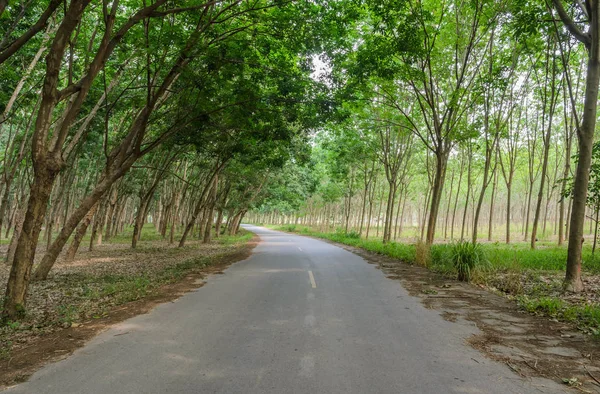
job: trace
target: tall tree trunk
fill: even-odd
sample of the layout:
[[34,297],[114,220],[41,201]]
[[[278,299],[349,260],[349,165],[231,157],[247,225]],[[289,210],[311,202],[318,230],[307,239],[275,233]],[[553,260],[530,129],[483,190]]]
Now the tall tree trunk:
[[367,223],[366,234],[365,239],[368,239],[371,225],[375,195],[376,191],[377,177],[374,177],[370,192],[369,193],[369,206]]
[[118,191],[117,187],[113,186],[112,190],[110,191],[109,204],[109,208],[107,214],[107,218],[106,227],[105,231],[104,238],[107,242],[109,240],[112,234],[114,223],[115,210],[117,205]]
[[430,205],[430,211],[428,221],[426,240],[426,245],[432,245],[434,241],[438,212],[442,194],[448,158],[448,152],[445,150],[439,149],[435,152],[436,160],[436,171],[433,184],[432,195]]
[[96,203],[92,209],[88,212],[82,221],[79,225],[76,231],[72,242],[66,253],[65,258],[66,261],[70,261],[73,260],[84,237],[88,227],[92,220],[100,204]]
[[132,237],[132,241],[131,246],[134,250],[136,248],[137,244],[141,237],[141,233],[147,217],[149,206],[152,195],[145,195],[147,196],[142,196],[142,200],[139,205],[136,217]]
[[526,194],[527,203],[526,207],[526,211],[524,235],[524,241],[528,241],[529,227],[530,218],[531,206],[531,202],[533,191],[533,183],[530,182],[529,185],[528,190]]
[[391,226],[393,218],[393,210],[395,201],[396,187],[395,183],[390,182],[389,187],[389,191],[387,201],[386,211],[385,215],[383,239],[383,243],[388,243],[391,238]]
[[383,187],[382,190],[380,197],[379,195],[379,206],[377,218],[376,237],[379,237],[380,225],[380,221],[382,213],[383,207]]
[[458,182],[455,200],[454,203],[452,217],[451,228],[451,232],[450,239],[454,241],[454,236],[455,224],[456,214],[458,206],[458,200],[460,195],[461,187],[462,180],[464,171],[464,155],[461,155],[461,162]]
[[596,206],[595,211],[594,237],[592,249],[592,256],[594,256],[597,244],[598,234],[598,226],[600,217],[600,206]]
[[497,169],[496,169],[493,176],[494,178],[492,187],[492,191],[490,203],[489,219],[488,228],[488,241],[490,242],[492,241],[493,229],[494,210],[495,206],[495,202],[497,186],[497,180],[498,174]]
[[221,233],[221,228],[223,217],[223,209],[218,209],[217,214],[217,218],[215,224],[215,238],[216,238],[220,237]]
[[467,184],[465,204],[464,208],[463,215],[461,230],[461,238],[460,236],[461,241],[464,240],[465,234],[465,230],[467,218],[469,202],[470,195],[471,191],[472,179],[472,151],[469,145],[468,155],[467,176]]
[[512,194],[512,173],[508,176],[510,177],[508,182],[507,183],[507,198],[506,219],[506,244],[510,244],[511,240],[511,216]]
[[[572,125],[566,126],[567,121],[566,110],[565,111],[565,159],[565,163],[562,176],[563,180],[561,183],[561,190],[559,206],[558,243],[559,246],[563,245],[565,236],[565,204],[567,183],[565,180],[570,177],[571,167],[572,134],[571,129]],[[571,116],[571,122],[574,117]],[[565,102],[566,100],[566,92],[565,95]]]
[[447,206],[446,213],[444,229],[444,239],[447,240],[448,232],[448,228],[450,213],[450,208],[452,204],[452,195],[454,184],[455,172],[453,168],[451,177],[449,193]]
[[[546,67],[546,76],[548,76],[548,68],[551,66],[552,70],[550,73],[550,101],[548,111],[548,123],[546,132],[543,138],[543,158],[540,182],[540,186],[536,202],[536,206],[532,228],[531,241],[530,243],[531,249],[535,249],[537,240],[537,235],[544,193],[544,189],[547,178],[548,162],[554,110],[556,102],[556,77],[555,56],[552,56],[552,60],[551,65],[547,56]],[[547,98],[544,97],[544,113],[546,109]],[[545,96],[546,96],[546,87],[544,87]],[[548,50],[550,50],[550,44],[548,44]]]
[[36,168],[34,163],[34,178],[25,215],[17,241],[13,259],[10,261],[11,269],[6,289],[3,314],[5,318],[14,319],[21,317],[25,310],[26,296],[37,244],[46,212],[53,184],[58,171],[44,171],[46,168]]
[[581,279],[582,246],[583,234],[583,224],[585,217],[585,213],[593,144],[597,113],[598,88],[600,81],[600,1],[591,2],[590,25],[589,33],[591,40],[589,47],[583,115],[581,126],[577,132],[579,149],[579,158],[575,174],[569,233],[569,238],[566,273],[564,286],[566,291],[579,292],[583,290],[583,283]]
[[211,238],[211,234],[214,217],[214,210],[216,203],[217,195],[218,177],[219,176],[215,177],[214,184],[211,191],[209,207],[207,208],[207,212],[206,214],[207,218],[207,222],[205,230],[203,239],[203,243],[209,243]]
[[19,236],[22,229],[23,221],[26,207],[24,206],[22,207],[17,207],[14,214],[15,218],[13,219],[14,225],[14,229],[11,241],[8,248],[6,261],[8,265],[10,261],[13,261]]
[[2,230],[4,221],[4,217],[8,208],[9,203],[10,191],[11,187],[12,179],[7,179],[4,184],[5,188],[3,192],[2,197],[0,204],[0,240],[2,236]]
[[365,180],[365,187],[363,191],[364,191],[362,198],[362,199],[359,228],[359,235],[362,235],[364,225],[364,221],[366,212],[367,197],[368,191],[368,186]]
[[202,191],[201,195],[199,197],[193,212],[190,219],[185,227],[185,228],[179,243],[179,247],[185,246],[186,239],[193,227],[201,211],[204,207],[205,201],[206,196],[212,186],[214,181],[223,167],[226,163],[226,160],[220,163],[216,163],[215,167],[211,175]]

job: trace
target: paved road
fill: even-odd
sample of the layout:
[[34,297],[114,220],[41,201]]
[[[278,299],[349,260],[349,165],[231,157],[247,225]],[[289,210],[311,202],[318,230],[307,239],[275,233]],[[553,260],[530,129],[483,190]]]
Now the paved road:
[[12,393],[276,393],[538,393],[563,392],[559,386],[547,380],[523,380],[504,365],[489,360],[464,342],[476,330],[442,320],[437,312],[425,309],[416,298],[410,297],[398,281],[388,279],[376,268],[350,252],[314,239],[277,232],[258,227],[245,226],[260,235],[262,241],[250,258],[231,267],[224,274],[211,277],[206,285],[172,303],[161,305],[148,314],[130,319],[101,334],[66,360],[45,367],[25,383],[8,390]]

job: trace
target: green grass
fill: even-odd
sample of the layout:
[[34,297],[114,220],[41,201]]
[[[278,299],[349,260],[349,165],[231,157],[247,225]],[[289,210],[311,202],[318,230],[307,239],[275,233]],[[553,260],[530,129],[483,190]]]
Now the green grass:
[[531,313],[542,314],[573,323],[580,329],[595,335],[596,337],[600,337],[600,306],[595,304],[572,305],[558,298],[552,297],[548,297],[532,298],[528,296],[522,296],[517,299],[520,307],[525,310]]
[[[549,243],[539,243],[537,249],[531,250],[528,243],[518,243],[507,245],[503,243],[480,243],[481,250],[489,264],[488,269],[505,271],[518,270],[563,271],[566,266],[567,246],[560,247]],[[346,234],[342,231],[330,232],[321,232],[305,226],[287,225],[283,226],[268,226],[276,230],[292,232],[326,239],[353,246],[399,259],[413,265],[416,261],[416,254],[415,245],[411,243],[403,243],[391,242],[384,245],[380,239],[375,239],[372,233],[369,239],[360,238],[355,234]],[[450,257],[452,245],[442,243],[431,246],[431,268],[443,272],[452,271]],[[600,273],[600,252],[593,258],[591,252],[591,247],[585,246],[583,253],[583,269],[588,272]]]
[[245,230],[240,230],[236,235],[232,236],[226,235],[227,236],[222,236],[216,239],[220,243],[226,245],[230,245],[240,243],[244,243],[248,242],[253,238],[254,234]]
[[450,246],[451,250],[451,261],[457,273],[458,279],[462,281],[470,281],[473,273],[476,269],[480,269],[482,265],[487,263],[484,251],[480,244],[476,244],[469,242],[463,241],[455,243]]

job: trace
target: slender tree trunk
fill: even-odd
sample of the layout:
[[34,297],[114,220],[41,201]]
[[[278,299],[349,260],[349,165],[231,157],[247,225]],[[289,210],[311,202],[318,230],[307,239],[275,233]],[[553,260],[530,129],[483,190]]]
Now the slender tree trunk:
[[368,239],[371,225],[375,195],[376,191],[377,178],[375,177],[373,180],[371,187],[371,190],[369,194],[369,207],[367,224],[366,233],[365,239]]
[[527,199],[526,214],[525,223],[524,237],[524,241],[528,241],[529,228],[530,216],[531,206],[531,202],[533,191],[533,183],[529,182],[529,187],[527,193]]
[[566,273],[564,286],[566,291],[579,292],[583,290],[583,283],[581,279],[582,246],[583,234],[583,224],[585,217],[585,211],[593,144],[597,113],[598,88],[600,80],[600,2],[596,1],[592,3],[590,19],[590,31],[591,41],[588,60],[583,117],[580,129],[578,131],[579,158],[575,174],[569,233],[569,238]]
[[531,244],[530,242],[531,249],[535,249],[537,240],[537,234],[541,211],[541,207],[544,195],[544,189],[547,177],[548,163],[553,116],[556,100],[556,90],[555,79],[556,75],[555,70],[554,56],[551,64],[552,70],[551,77],[550,106],[548,112],[548,121],[547,130],[545,134],[543,142],[544,144],[542,168],[540,183],[540,187],[538,193],[534,218],[532,227]]
[[455,224],[456,214],[458,206],[458,200],[460,195],[462,179],[463,178],[464,166],[464,157],[465,156],[461,157],[461,162],[457,190],[453,209],[451,227],[451,235],[449,239],[454,240],[454,236]]
[[12,180],[12,179],[8,178],[5,182],[4,186],[5,188],[3,192],[2,197],[0,204],[0,240],[2,236],[2,231],[4,220],[3,220],[7,209],[9,204],[10,191]]
[[438,212],[442,194],[448,158],[448,151],[444,149],[439,149],[435,152],[436,158],[436,171],[433,184],[432,195],[430,205],[430,211],[428,221],[426,241],[426,245],[432,245],[434,241]]
[[406,203],[408,199],[408,191],[407,189],[404,193],[403,203],[402,204],[402,208],[400,216],[400,221],[398,233],[398,237],[400,237],[403,229],[404,217],[406,205]]
[[385,215],[386,215],[384,223],[383,243],[388,243],[391,239],[391,226],[393,218],[393,210],[395,201],[396,188],[396,184],[390,181],[389,187],[389,191],[387,201],[386,211]]
[[[565,198],[566,192],[567,182],[563,181],[561,184],[561,191],[559,207],[558,242],[559,246],[563,245],[565,236]],[[571,159],[572,137],[571,130],[566,128],[569,127],[565,125],[565,163],[562,177],[564,181],[570,177],[571,167]],[[567,121],[567,117],[565,114],[565,124]],[[566,114],[566,108],[565,111]]]
[[418,211],[422,212],[422,217],[420,221],[419,220],[419,225],[421,229],[420,240],[423,241],[425,234],[426,225],[427,217],[427,211],[426,207],[430,206],[429,205],[429,202],[431,198],[432,192],[431,188],[428,188],[428,190],[426,193],[425,203],[423,205],[423,209]]
[[471,149],[469,149],[468,161],[467,170],[467,184],[465,204],[464,209],[461,230],[461,241],[464,240],[468,209],[470,193],[471,192],[472,176],[472,158]]
[[92,209],[87,213],[82,221],[79,225],[76,231],[72,242],[66,253],[65,258],[66,261],[70,261],[73,260],[84,237],[88,227],[97,211],[99,205],[97,202]]
[[496,169],[494,172],[494,178],[492,187],[492,191],[490,203],[489,219],[488,228],[488,241],[490,242],[492,241],[493,229],[494,210],[495,206],[495,202],[497,186],[497,181],[498,173]]
[[594,256],[597,244],[598,234],[598,226],[600,217],[600,206],[597,206],[595,210],[595,218],[594,233],[594,237],[592,251],[592,256]]
[[507,199],[506,220],[506,244],[510,244],[511,240],[511,216],[512,194],[512,173],[508,176],[510,177],[508,182],[507,183]]
[[118,195],[118,191],[116,187],[113,187],[113,189],[110,193],[109,207],[107,215],[106,231],[105,229],[104,239],[107,241],[109,240],[111,236],[114,223],[114,219],[117,202]]
[[394,227],[394,240],[396,240],[398,235],[398,228],[400,217],[400,210],[403,203],[404,186],[402,185],[401,185],[399,193],[398,203],[397,205],[395,222]]
[[366,210],[367,196],[368,190],[368,186],[366,186],[364,190],[361,207],[360,220],[359,234],[362,235]]
[[152,195],[147,196],[143,196],[139,206],[135,221],[131,246],[134,250],[136,248],[137,244],[141,237],[141,233],[144,225],[146,221],[149,205]]
[[382,212],[383,204],[383,190],[382,192],[379,201],[379,207],[377,219],[377,224],[376,237],[379,237],[380,223],[381,216]]
[[220,237],[221,233],[221,228],[223,216],[223,209],[218,209],[217,214],[217,218],[215,224],[215,238],[216,238]]
[[25,207],[17,208],[15,213],[15,217],[13,221],[14,223],[14,229],[10,244],[9,245],[7,255],[7,260],[6,258],[7,265],[11,261],[13,261],[19,236],[22,229],[23,221],[25,213]]
[[444,239],[447,240],[448,232],[448,228],[450,213],[450,208],[452,204],[452,195],[454,184],[455,172],[453,168],[451,177],[449,193],[447,206],[446,213],[444,229]]

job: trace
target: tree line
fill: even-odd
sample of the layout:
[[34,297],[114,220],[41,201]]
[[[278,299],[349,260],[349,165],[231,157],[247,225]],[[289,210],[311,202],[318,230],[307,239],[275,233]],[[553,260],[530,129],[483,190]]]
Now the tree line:
[[369,0],[354,10],[357,16],[344,47],[325,55],[332,68],[329,81],[342,99],[343,120],[324,127],[317,135],[311,165],[303,168],[311,182],[289,185],[303,191],[304,199],[281,199],[266,202],[251,214],[256,222],[290,222],[357,232],[360,237],[374,234],[387,242],[397,239],[405,227],[413,227],[413,236],[430,246],[437,240],[468,239],[475,244],[483,238],[499,240],[492,233],[503,230],[505,243],[524,240],[535,250],[540,239],[554,239],[559,246],[568,241],[565,290],[582,291],[581,271],[584,230],[592,233],[595,250],[599,212],[593,148],[597,117],[598,86],[600,81],[599,27],[600,3],[592,1],[573,2],[553,1],[399,1]]
[[327,86],[311,78],[311,54],[321,50],[319,37],[328,36],[327,24],[336,23],[336,17],[324,18],[328,11],[316,3],[291,3],[267,0],[245,1],[152,1],[28,0],[0,3],[0,165],[0,238],[10,239],[6,259],[11,271],[3,301],[3,320],[15,320],[25,312],[29,280],[45,280],[60,254],[72,260],[87,233],[91,236],[88,249],[132,227],[131,247],[136,248],[146,222],[150,219],[164,238],[183,247],[192,236],[207,241],[225,231],[235,234],[245,213],[263,197],[272,173],[293,157],[304,155],[307,131],[331,112]]

